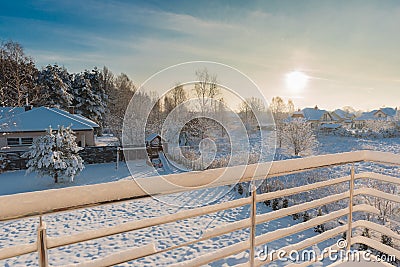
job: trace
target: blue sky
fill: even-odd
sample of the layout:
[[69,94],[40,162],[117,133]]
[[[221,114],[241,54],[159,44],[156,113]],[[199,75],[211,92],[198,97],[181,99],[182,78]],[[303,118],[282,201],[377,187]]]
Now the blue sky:
[[[73,73],[90,67],[107,65],[114,73],[125,72],[138,84],[159,70],[178,63],[195,60],[210,60],[230,65],[249,75],[259,86],[267,98],[277,95],[293,98],[297,107],[318,105],[329,109],[349,105],[362,109],[370,109],[383,106],[400,106],[400,1],[343,1],[216,1],[2,1],[0,11],[0,39],[20,42],[40,67],[54,62],[65,66]],[[284,75],[293,70],[301,70],[312,78],[306,88],[299,92],[292,92],[285,87]]]

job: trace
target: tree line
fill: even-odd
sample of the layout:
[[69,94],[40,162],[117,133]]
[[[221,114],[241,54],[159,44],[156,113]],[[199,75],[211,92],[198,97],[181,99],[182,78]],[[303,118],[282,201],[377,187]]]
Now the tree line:
[[50,64],[44,67],[38,68],[35,63],[32,57],[26,54],[23,48],[19,43],[13,41],[1,42],[0,49],[0,105],[5,106],[20,107],[25,105],[55,107],[67,110],[73,110],[75,113],[80,114],[96,122],[100,127],[98,134],[101,134],[104,126],[109,122],[119,122],[122,118],[129,101],[137,88],[126,74],[122,73],[116,76],[106,67],[99,69],[95,67],[91,70],[87,70],[77,73],[70,73],[64,66],[60,66],[56,64]]

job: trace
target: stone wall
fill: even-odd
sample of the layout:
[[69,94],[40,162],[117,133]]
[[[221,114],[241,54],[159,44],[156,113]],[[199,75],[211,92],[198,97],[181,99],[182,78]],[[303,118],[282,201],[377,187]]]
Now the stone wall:
[[[93,147],[86,147],[82,150],[79,153],[83,160],[85,165],[86,164],[107,163],[116,162],[117,158],[117,152],[118,150],[119,156],[119,160],[122,161],[124,160],[124,152],[117,149],[117,146],[95,146]],[[19,170],[26,169],[26,159],[22,158],[22,154],[26,151],[0,151],[0,169],[4,171],[13,170]],[[130,160],[143,159],[147,159],[147,154],[145,148],[139,148],[131,150],[125,151],[127,154]]]
[[92,147],[85,147],[83,150],[79,151],[79,155],[81,156],[84,161],[85,164],[106,163],[112,162],[116,162],[117,154],[117,147],[115,146],[96,146]]
[[21,156],[26,152],[24,151],[9,151],[5,152],[1,151],[0,154],[0,160],[1,170],[5,171],[8,170],[17,170],[26,169],[26,161],[28,161]]

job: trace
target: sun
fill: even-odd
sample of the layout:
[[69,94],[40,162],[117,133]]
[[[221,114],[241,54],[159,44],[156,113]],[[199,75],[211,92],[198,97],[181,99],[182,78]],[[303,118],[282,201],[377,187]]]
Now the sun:
[[307,75],[300,71],[294,71],[289,73],[287,73],[285,78],[286,84],[288,88],[289,89],[293,91],[299,91],[305,88],[308,82],[309,78]]

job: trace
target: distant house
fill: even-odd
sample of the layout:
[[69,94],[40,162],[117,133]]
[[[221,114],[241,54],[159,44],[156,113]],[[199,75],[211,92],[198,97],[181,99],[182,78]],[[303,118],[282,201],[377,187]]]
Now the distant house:
[[70,114],[69,112],[56,108],[41,107],[33,108],[28,106],[26,107],[0,107],[0,146],[2,149],[13,150],[26,150],[32,143],[34,137],[44,135],[49,127],[56,130],[60,126],[70,126],[77,138],[76,141],[78,145],[82,147],[95,145],[94,130],[99,127],[96,123],[78,114]]
[[354,120],[355,128],[359,128],[360,129],[364,128],[367,122],[370,121],[378,121],[376,120],[383,121],[387,121],[388,123],[392,123],[397,113],[397,107],[396,109],[390,108],[381,108],[378,110],[374,110],[369,112],[365,112],[360,115],[362,116],[360,116]]
[[331,114],[335,121],[343,126],[344,126],[347,128],[353,128],[354,124],[354,120],[356,117],[357,116],[353,113],[339,109],[337,109],[333,111],[332,110]]
[[310,123],[312,128],[316,130],[320,128],[322,124],[327,124],[332,123],[335,121],[331,114],[328,111],[319,109],[317,105],[313,108],[305,108],[302,110],[297,111],[292,114],[291,118],[303,118],[308,122]]

